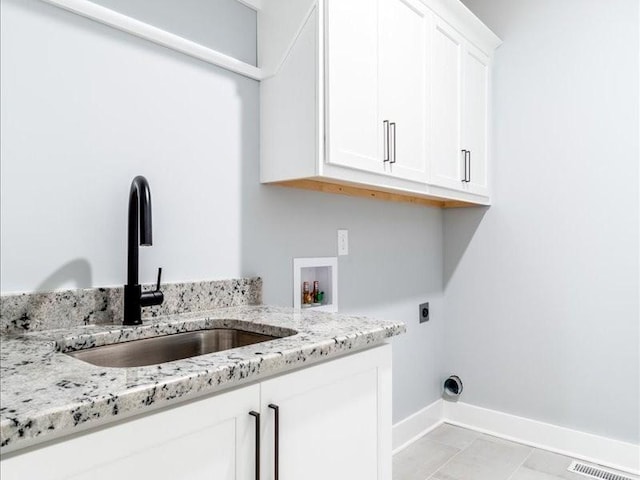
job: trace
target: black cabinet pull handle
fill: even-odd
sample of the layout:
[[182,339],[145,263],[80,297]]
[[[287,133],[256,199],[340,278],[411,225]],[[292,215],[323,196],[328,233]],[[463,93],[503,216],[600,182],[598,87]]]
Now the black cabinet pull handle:
[[469,156],[469,169],[466,171],[469,172],[469,176],[467,178],[467,183],[471,183],[471,150],[468,150]]
[[467,180],[467,156],[468,150],[464,149],[460,150],[463,154],[464,174],[462,181],[461,179],[462,182],[466,182]]
[[260,412],[252,411],[248,413],[255,418],[255,480],[260,480]]
[[395,164],[396,162],[396,123],[391,121],[390,126],[391,136],[390,134],[391,139],[390,139],[392,147],[391,150],[392,154],[391,157],[390,164]]
[[390,155],[389,134],[389,121],[384,119],[383,124],[384,133],[383,138],[383,143],[384,157],[383,162],[387,163],[390,159]]
[[269,404],[268,407],[274,411],[275,418],[274,421],[274,480],[279,480],[279,407],[274,404]]

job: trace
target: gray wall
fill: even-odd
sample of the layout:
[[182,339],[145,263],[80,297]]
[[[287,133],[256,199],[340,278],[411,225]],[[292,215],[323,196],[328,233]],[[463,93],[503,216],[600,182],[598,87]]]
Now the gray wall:
[[[141,281],[153,282],[156,267],[162,264],[166,281],[218,279],[257,274],[263,276],[265,303],[292,305],[292,257],[336,255],[336,228],[350,229],[350,256],[339,258],[341,311],[365,313],[408,322],[410,333],[394,341],[394,422],[437,400],[443,326],[442,289],[442,213],[438,210],[259,185],[259,84],[74,15],[37,0],[1,0],[1,86],[1,274],[2,292],[27,291],[123,284],[125,276],[126,209],[129,184],[134,175],[144,173],[150,181],[154,207],[154,247],[141,250]],[[231,41],[241,52],[255,50],[255,20],[230,8],[219,13],[231,23],[242,22]],[[417,303],[432,300],[432,322],[418,326]]]
[[[348,228],[350,255],[338,257],[340,312],[364,314],[407,322],[408,333],[394,340],[393,363],[394,401],[393,420],[397,422],[439,398],[443,332],[442,285],[442,213],[435,209],[322,194],[259,184],[257,164],[250,164],[245,170],[243,230],[243,264],[245,273],[262,275],[264,279],[264,302],[269,304],[292,305],[292,258],[302,256],[335,256],[337,252],[336,229]],[[431,301],[430,322],[420,325],[418,321],[418,305],[426,300]]]
[[639,185],[639,16],[637,0],[606,2],[598,0],[464,0],[467,5],[505,41],[497,53],[494,80],[494,205],[484,213],[476,211],[450,211],[445,214],[445,252],[446,365],[465,380],[464,402],[640,444]]
[[257,127],[252,120],[258,113],[259,92],[257,83],[70,13],[37,0],[2,0],[1,31],[1,248],[1,291],[26,291],[122,284],[125,277],[127,204],[130,180],[141,172],[150,180],[154,209],[154,247],[141,249],[141,280],[153,281],[156,267],[163,265],[167,281],[232,278],[241,272],[241,163],[254,160],[257,150]]

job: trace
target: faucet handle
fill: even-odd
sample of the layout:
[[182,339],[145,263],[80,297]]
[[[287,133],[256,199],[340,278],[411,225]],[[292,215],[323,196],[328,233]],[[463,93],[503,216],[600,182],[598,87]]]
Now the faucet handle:
[[159,267],[158,270],[158,274],[156,287],[156,291],[160,291],[161,281],[162,271],[162,267]]
[[162,270],[161,266],[158,270],[158,275],[156,289],[153,291],[145,291],[140,294],[140,306],[145,307],[162,304],[164,300],[164,293],[160,290]]

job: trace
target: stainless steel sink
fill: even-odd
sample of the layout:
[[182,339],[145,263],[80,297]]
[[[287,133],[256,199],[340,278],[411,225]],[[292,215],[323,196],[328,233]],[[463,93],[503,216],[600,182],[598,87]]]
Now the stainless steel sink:
[[66,353],[75,358],[98,366],[109,367],[132,367],[153,365],[198,356],[276,339],[281,337],[272,336],[235,329],[209,329],[150,338],[90,348]]

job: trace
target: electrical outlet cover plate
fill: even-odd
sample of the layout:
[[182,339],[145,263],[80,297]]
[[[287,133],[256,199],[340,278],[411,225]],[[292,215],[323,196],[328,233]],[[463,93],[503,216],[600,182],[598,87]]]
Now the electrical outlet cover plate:
[[344,229],[340,229],[337,231],[338,241],[338,255],[340,256],[349,255],[349,249],[348,230]]
[[419,319],[420,323],[428,322],[429,320],[429,302],[425,302],[427,303],[420,304],[419,307]]

